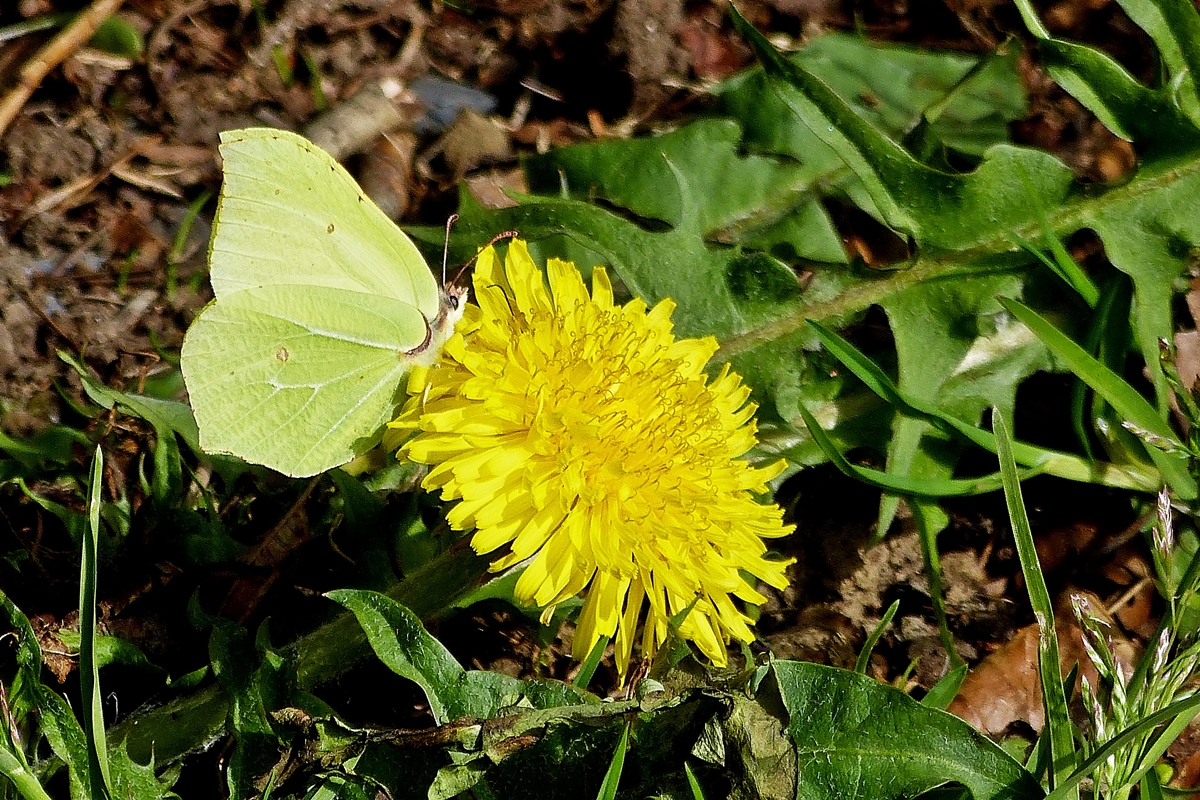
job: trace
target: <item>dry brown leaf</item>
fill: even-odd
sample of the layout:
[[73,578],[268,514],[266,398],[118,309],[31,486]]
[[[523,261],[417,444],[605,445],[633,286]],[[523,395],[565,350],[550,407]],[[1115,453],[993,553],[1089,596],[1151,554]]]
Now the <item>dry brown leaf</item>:
[[[963,719],[988,736],[1001,736],[1013,723],[1023,722],[1040,733],[1045,720],[1041,697],[1038,667],[1038,628],[1036,624],[1021,628],[1012,640],[991,654],[969,672],[957,696],[947,710]],[[1060,602],[1055,617],[1060,654],[1061,670],[1064,677],[1078,662],[1081,673],[1093,686],[1097,685],[1098,676],[1084,649],[1081,630],[1076,623],[1068,603]],[[1119,664],[1131,674],[1136,654],[1133,645],[1119,634],[1119,630],[1114,624],[1112,649]],[[1103,602],[1087,593],[1076,590],[1072,593],[1088,596],[1093,609],[1103,609]]]

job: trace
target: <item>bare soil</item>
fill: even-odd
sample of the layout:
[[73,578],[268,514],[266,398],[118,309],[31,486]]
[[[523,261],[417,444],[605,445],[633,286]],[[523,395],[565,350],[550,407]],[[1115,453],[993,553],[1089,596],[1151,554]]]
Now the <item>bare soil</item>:
[[[44,77],[0,141],[0,430],[25,437],[61,420],[101,431],[114,453],[111,492],[128,494],[134,515],[145,501],[138,484],[138,461],[152,440],[146,427],[120,417],[81,420],[70,401],[81,396],[80,382],[55,351],[74,353],[109,386],[130,390],[179,382],[174,360],[187,324],[210,297],[203,259],[219,176],[215,147],[220,130],[264,123],[342,139],[345,155],[380,204],[407,222],[444,223],[463,179],[485,198],[512,184],[517,156],[547,147],[664,129],[705,110],[706,86],[750,64],[750,53],[731,31],[724,4],[673,0],[483,0],[468,11],[404,0],[284,0],[256,10],[250,0],[127,0],[118,14],[146,40],[142,56],[121,56],[81,45]],[[759,624],[764,643],[778,655],[848,666],[890,602],[900,600],[900,613],[871,663],[875,676],[920,690],[938,681],[949,663],[934,621],[917,533],[905,518],[881,546],[868,547],[879,496],[825,468],[802,473],[781,495],[800,527],[785,547],[798,557],[792,588],[772,599]],[[1039,723],[1040,705],[1028,701],[1034,682],[1005,680],[1032,665],[1026,626],[1031,622],[1002,509],[994,498],[956,504],[951,527],[940,539],[950,618],[962,657],[979,666],[955,709],[992,734]],[[1155,621],[1154,592],[1129,499],[1118,493],[1035,481],[1026,489],[1044,563],[1055,591],[1088,590],[1108,606],[1135,649]],[[873,39],[985,53],[1012,36],[1028,41],[1013,5],[990,0],[747,0],[739,8],[758,27],[798,43],[830,30],[856,30]],[[222,592],[256,570],[234,564],[181,574],[172,530],[162,525],[139,532],[139,548],[105,566],[103,623],[170,669],[193,668],[204,661],[184,618],[193,591]],[[7,554],[2,587],[48,634],[71,622],[79,563],[60,523],[11,485],[0,490],[0,552]],[[1051,150],[1093,181],[1114,180],[1134,165],[1134,152],[1048,79],[1031,48],[1022,59],[1031,110],[1012,130],[1016,141]],[[441,635],[465,663],[518,675],[565,675],[573,666],[555,645],[540,645],[528,621],[504,608],[485,607],[444,622]],[[1052,32],[1103,46],[1143,80],[1156,70],[1152,45],[1112,0],[1064,0],[1040,8]],[[282,630],[301,627],[316,601],[297,600],[297,585],[314,586],[329,578],[291,575],[262,587],[249,618],[274,614]],[[0,96],[53,33],[48,30],[0,43]],[[16,0],[0,5],[0,30],[38,15],[81,8],[64,0]],[[253,512],[259,520],[285,517],[287,497],[268,488]],[[399,695],[394,709],[368,708],[348,690],[343,710],[366,717],[411,708],[411,695]],[[289,523],[296,548],[314,548],[302,513]],[[74,665],[63,657],[48,664],[64,680]],[[39,490],[66,503],[72,492],[50,484]],[[364,669],[367,680],[392,681],[382,670]],[[261,523],[248,536],[279,535]],[[1051,376],[1040,387],[1062,389]]]

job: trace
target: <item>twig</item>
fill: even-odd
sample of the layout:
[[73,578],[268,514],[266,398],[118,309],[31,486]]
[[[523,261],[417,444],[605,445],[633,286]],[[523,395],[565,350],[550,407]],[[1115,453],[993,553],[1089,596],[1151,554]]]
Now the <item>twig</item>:
[[122,4],[124,0],[93,0],[95,1],[23,65],[19,73],[17,85],[0,101],[0,135],[1,137],[36,89],[50,72],[86,43],[104,20],[113,15]]

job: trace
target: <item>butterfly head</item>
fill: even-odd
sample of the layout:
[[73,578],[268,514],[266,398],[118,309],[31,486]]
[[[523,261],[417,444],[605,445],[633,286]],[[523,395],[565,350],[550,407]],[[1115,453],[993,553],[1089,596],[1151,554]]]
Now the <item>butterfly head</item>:
[[438,315],[427,322],[426,340],[420,345],[404,354],[416,365],[429,366],[436,362],[446,341],[452,335],[457,322],[463,317],[470,290],[464,286],[449,285],[441,290]]
[[441,300],[439,313],[435,325],[439,323],[445,328],[447,336],[452,332],[455,326],[464,313],[466,304],[469,298],[469,286],[452,284],[443,288],[441,292]]

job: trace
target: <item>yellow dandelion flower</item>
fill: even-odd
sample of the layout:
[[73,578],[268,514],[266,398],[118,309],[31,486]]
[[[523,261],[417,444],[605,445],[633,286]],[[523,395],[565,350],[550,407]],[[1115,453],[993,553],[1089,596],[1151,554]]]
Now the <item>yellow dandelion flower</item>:
[[755,445],[754,404],[748,402],[749,391],[727,366],[711,381],[702,369],[718,348],[715,339],[675,339],[670,318],[675,304],[666,299],[648,311],[641,299],[616,306],[605,270],[594,270],[590,296],[574,264],[552,259],[548,265],[549,292],[523,241],[512,242],[503,269],[491,247],[480,254],[474,278],[475,297],[435,367],[415,370],[408,384],[410,396],[393,426],[392,438],[409,436],[401,450],[409,459],[433,466],[422,486],[458,503],[447,516],[455,530],[475,529],[471,544],[481,555],[508,548],[490,567],[496,572],[528,559],[514,592],[520,601],[548,608],[587,589],[574,641],[574,657],[584,659],[601,637],[613,637],[622,679],[630,661],[636,624],[647,606],[642,652],[649,657],[666,638],[669,618],[690,607],[679,629],[715,664],[725,665],[727,640],[752,641],[751,621],[733,602],[764,603],[752,580],[784,589],[787,561],[767,559],[764,539],[789,534],[778,506],[754,500],[784,468],[783,462],[757,469],[740,458]]

